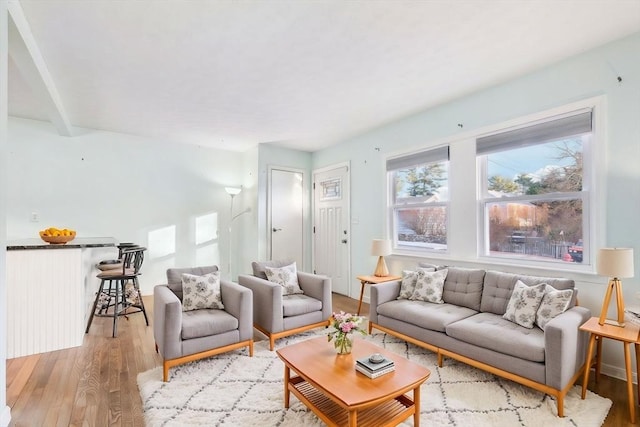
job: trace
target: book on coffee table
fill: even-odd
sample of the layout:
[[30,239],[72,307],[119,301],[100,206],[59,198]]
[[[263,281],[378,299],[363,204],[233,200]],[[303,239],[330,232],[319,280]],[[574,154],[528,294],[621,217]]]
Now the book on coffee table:
[[383,357],[380,362],[375,363],[370,360],[370,355],[356,360],[356,366],[360,366],[364,368],[370,372],[376,372],[384,369],[390,366],[393,366],[394,364],[393,360]]
[[377,378],[388,373],[395,371],[395,366],[392,364],[387,366],[387,367],[373,372],[366,368],[362,365],[356,363],[355,367],[356,371],[357,371],[372,379]]

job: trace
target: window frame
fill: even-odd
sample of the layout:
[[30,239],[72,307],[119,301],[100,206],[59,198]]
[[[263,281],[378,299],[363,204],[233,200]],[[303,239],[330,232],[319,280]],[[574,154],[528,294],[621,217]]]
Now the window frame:
[[[599,240],[593,218],[600,216],[595,213],[596,167],[593,162],[595,148],[602,145],[597,142],[602,140],[601,110],[600,103],[593,100],[582,106],[573,105],[562,107],[552,112],[541,113],[534,119],[521,118],[517,125],[497,127],[490,134],[497,134],[520,128],[524,128],[538,124],[551,122],[559,118],[581,114],[586,109],[590,110],[592,115],[592,124],[591,131],[586,138],[583,138],[582,151],[583,160],[582,191],[557,192],[534,195],[524,195],[504,197],[490,197],[488,191],[488,167],[487,160],[490,153],[482,154],[476,154],[478,192],[477,196],[478,228],[478,258],[492,263],[525,265],[529,266],[549,268],[555,266],[578,271],[593,271],[593,258],[595,243]],[[584,251],[582,263],[569,263],[554,259],[545,260],[535,259],[520,254],[506,252],[493,255],[490,250],[490,228],[489,213],[490,205],[496,203],[512,203],[536,201],[558,201],[560,200],[580,200],[582,204],[582,239]],[[528,145],[543,145],[547,140],[536,144]],[[482,136],[477,134],[475,141]],[[514,146],[514,150],[522,147]]]
[[[450,247],[450,194],[448,189],[447,201],[439,201],[427,202],[424,196],[420,202],[415,197],[412,203],[405,202],[399,203],[396,197],[395,184],[395,176],[397,172],[407,167],[406,159],[418,159],[410,165],[418,167],[436,163],[446,163],[447,188],[450,184],[451,161],[450,159],[449,144],[445,144],[407,153],[387,159],[385,171],[387,179],[387,188],[388,230],[394,253],[398,254],[417,255],[423,254],[428,255],[445,255],[449,253]],[[396,213],[401,210],[411,209],[432,208],[443,207],[445,211],[446,249],[441,249],[401,244],[398,239],[398,223]],[[443,150],[446,150],[446,160],[432,160],[442,155]],[[404,168],[399,167],[398,164],[404,164]]]

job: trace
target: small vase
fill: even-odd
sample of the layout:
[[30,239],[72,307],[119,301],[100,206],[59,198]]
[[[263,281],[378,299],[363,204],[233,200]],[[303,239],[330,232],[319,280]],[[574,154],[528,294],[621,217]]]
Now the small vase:
[[350,354],[352,350],[353,344],[353,338],[347,334],[343,334],[335,338],[334,346],[336,350],[339,355]]

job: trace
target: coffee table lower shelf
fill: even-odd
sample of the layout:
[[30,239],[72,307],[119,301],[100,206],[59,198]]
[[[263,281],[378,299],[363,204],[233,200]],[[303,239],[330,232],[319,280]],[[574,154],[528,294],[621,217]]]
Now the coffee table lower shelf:
[[[290,377],[288,387],[291,392],[329,426],[349,426],[349,412],[324,395],[301,377]],[[404,394],[392,399],[357,411],[357,427],[372,427],[395,426],[415,413],[415,407],[414,402]]]

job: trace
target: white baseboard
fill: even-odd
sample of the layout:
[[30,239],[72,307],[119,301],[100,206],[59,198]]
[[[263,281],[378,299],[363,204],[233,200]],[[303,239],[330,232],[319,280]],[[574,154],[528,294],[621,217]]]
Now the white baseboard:
[[8,427],[9,423],[11,420],[10,408],[6,405],[5,407],[1,414],[0,415],[0,427]]
[[[617,366],[605,364],[603,363],[601,366],[601,373],[608,376],[619,379],[626,382],[626,370]],[[632,378],[633,382],[637,384],[637,374],[633,373]]]

